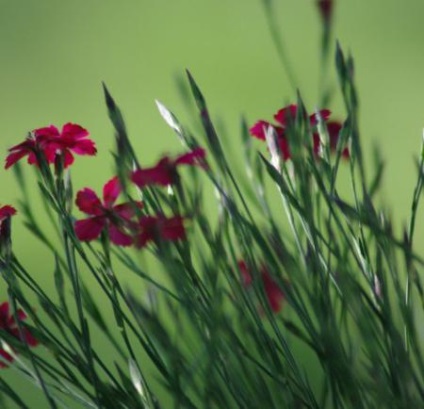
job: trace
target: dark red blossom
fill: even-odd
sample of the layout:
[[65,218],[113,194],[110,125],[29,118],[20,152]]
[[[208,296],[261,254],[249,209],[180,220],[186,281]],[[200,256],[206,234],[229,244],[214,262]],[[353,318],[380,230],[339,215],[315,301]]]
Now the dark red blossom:
[[158,185],[165,186],[175,184],[178,182],[178,178],[177,167],[181,165],[199,166],[206,169],[206,163],[205,159],[206,153],[203,148],[198,147],[189,152],[179,156],[175,159],[171,159],[167,156],[163,157],[154,167],[135,170],[131,176],[131,180],[140,188],[151,185]]
[[139,231],[135,238],[135,246],[139,248],[146,246],[151,241],[155,242],[166,241],[174,241],[186,239],[186,234],[184,224],[184,219],[179,215],[167,218],[163,215],[158,215],[156,216],[143,216],[139,221]]
[[[8,302],[3,302],[0,306],[0,331],[4,331],[15,338],[25,343],[32,348],[38,344],[38,340],[34,337],[28,329],[22,326],[20,331],[16,320],[14,315],[10,314],[10,308]],[[0,356],[5,360],[12,362],[13,358],[10,354],[3,349],[0,349]],[[27,317],[25,313],[22,309],[17,309],[16,314],[17,318],[20,322],[26,319]],[[8,366],[4,362],[0,361],[0,368]]]
[[27,155],[29,164],[38,164],[36,152],[42,153],[45,157],[48,163],[54,163],[57,155],[63,155],[64,161],[64,166],[67,167],[73,163],[74,159],[73,154],[84,155],[89,155],[91,156],[96,154],[96,148],[93,140],[87,138],[89,135],[88,131],[79,125],[71,123],[68,123],[63,126],[61,131],[53,125],[33,130],[29,137],[25,141],[10,148],[6,161],[5,168],[8,168]]
[[[249,130],[251,135],[261,140],[267,139],[265,135],[268,128],[271,127],[275,132],[283,160],[288,160],[291,156],[286,132],[291,123],[293,123],[296,117],[298,109],[297,105],[291,104],[279,110],[274,116],[277,125],[271,123],[263,120],[257,121]],[[313,114],[309,116],[310,126],[312,127],[316,126],[318,122],[317,114]],[[330,115],[331,111],[324,109],[319,111],[321,117],[325,122]]]
[[[285,296],[284,292],[280,288],[277,283],[273,280],[265,266],[262,266],[260,270],[260,276],[262,283],[267,299],[269,305],[272,311],[276,313],[280,311],[282,307]],[[245,262],[243,261],[238,261],[238,266],[242,276],[243,285],[247,288],[251,286],[253,282],[252,276]]]
[[97,239],[105,228],[113,244],[123,246],[130,246],[133,242],[133,238],[131,230],[134,223],[132,220],[136,215],[135,207],[142,208],[142,202],[126,203],[115,205],[116,200],[121,192],[121,187],[118,178],[114,177],[105,184],[103,188],[103,201],[101,201],[94,191],[89,188],[84,188],[77,193],[76,204],[81,211],[91,216],[75,222],[75,232],[80,241],[91,241]]
[[[261,119],[250,128],[251,135],[261,140],[265,140],[265,134],[269,126],[272,127],[276,133],[277,139],[283,160],[287,160],[290,159],[291,155],[286,132],[291,123],[296,119],[298,107],[293,104],[279,110],[274,116],[274,120],[279,124],[275,125]],[[327,109],[319,110],[319,116],[326,124],[328,131],[330,142],[330,150],[335,152],[336,150],[339,138],[339,134],[342,127],[342,123],[335,121],[328,121],[331,111]],[[318,155],[320,147],[320,138],[316,130],[318,122],[318,115],[315,113],[309,116],[309,122],[313,132],[313,149],[315,154]],[[348,159],[350,155],[349,150],[346,146],[342,151],[342,157]]]

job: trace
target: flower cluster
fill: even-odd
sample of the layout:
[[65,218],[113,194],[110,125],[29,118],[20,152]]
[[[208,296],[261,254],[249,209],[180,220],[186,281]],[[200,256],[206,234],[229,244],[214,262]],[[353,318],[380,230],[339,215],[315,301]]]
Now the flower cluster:
[[[79,209],[91,217],[75,222],[75,232],[80,241],[90,241],[98,238],[103,231],[107,231],[109,237],[112,243],[121,246],[128,246],[133,245],[138,248],[146,246],[149,242],[174,241],[185,239],[186,235],[184,225],[184,218],[178,214],[168,218],[161,214],[154,215],[140,214],[144,204],[139,201],[130,203],[130,202],[114,205],[121,191],[118,178],[114,177],[103,186],[103,202],[99,199],[95,192],[88,188],[84,188],[77,193],[76,203]],[[142,188],[156,185],[163,186],[174,185],[179,182],[178,166],[183,165],[206,167],[205,157],[207,153],[201,148],[196,148],[189,152],[172,159],[166,156],[159,161],[156,165],[150,168],[137,169],[131,173],[130,178],[137,187]]]
[[[266,266],[262,265],[260,272],[260,277],[265,293],[269,306],[274,313],[277,313],[281,311],[285,298],[285,294],[278,285],[272,278]],[[238,262],[238,266],[241,274],[243,286],[247,288],[251,286],[253,282],[252,276],[245,261],[242,260]]]
[[[25,342],[28,346],[33,347],[38,345],[38,341],[31,333],[26,327],[22,327],[20,332],[15,316],[10,314],[10,307],[8,302],[3,302],[0,306],[0,334],[2,331],[7,333],[11,336],[22,342]],[[4,349],[0,349],[0,355],[2,359],[0,362],[0,368],[3,368],[7,366],[4,361],[13,362],[13,358],[11,354]],[[27,317],[25,313],[21,308],[16,311],[16,317],[20,322],[26,319]]]
[[[291,157],[291,154],[287,134],[289,127],[294,121],[296,117],[298,109],[297,105],[292,104],[279,110],[274,116],[277,125],[264,120],[257,121],[250,129],[250,134],[261,140],[266,140],[266,131],[271,127],[274,131],[276,135],[280,151],[283,159],[288,161]],[[342,128],[342,123],[335,121],[327,121],[331,113],[328,109],[319,110],[319,115],[326,124],[329,137],[330,151],[336,151],[340,132]],[[313,134],[313,146],[314,154],[318,156],[321,146],[320,135],[315,131],[318,123],[318,117],[316,113],[309,116],[309,121]],[[350,155],[348,147],[344,147],[342,151],[342,157],[349,158]]]
[[[141,213],[143,203],[138,201],[115,204],[122,190],[118,178],[114,177],[104,185],[101,200],[93,190],[87,187],[80,190],[76,196],[76,204],[79,210],[87,215],[87,218],[76,221],[74,227],[76,236],[82,241],[90,241],[98,239],[104,231],[114,245],[127,246],[133,245],[138,248],[143,247],[152,241],[157,243],[161,240],[174,241],[185,238],[184,218],[180,215],[174,215],[168,218],[162,214],[150,215]],[[7,169],[26,156],[29,164],[39,165],[39,158],[43,156],[48,164],[55,163],[57,156],[61,154],[65,168],[71,165],[74,161],[74,154],[83,155],[96,155],[95,143],[89,138],[89,132],[78,124],[66,123],[61,131],[53,125],[33,130],[25,141],[10,148],[6,160],[5,168]],[[204,149],[198,147],[173,159],[167,156],[163,157],[155,166],[148,168],[140,168],[132,172],[129,177],[134,184],[140,188],[156,185],[162,186],[175,185],[179,183],[179,175],[177,169],[180,165],[198,166],[202,168],[207,168],[205,157],[206,153]],[[15,210],[10,205],[0,209],[0,221],[7,216],[14,214]]]
[[29,164],[34,164],[39,165],[39,156],[43,155],[48,163],[55,163],[56,155],[62,155],[65,167],[69,166],[74,162],[74,158],[73,154],[94,156],[97,151],[93,141],[87,138],[89,134],[88,131],[79,125],[71,123],[67,123],[63,127],[61,131],[53,125],[33,130],[26,139],[26,140],[10,148],[8,156],[6,158],[5,168],[7,169],[23,158],[27,156]]

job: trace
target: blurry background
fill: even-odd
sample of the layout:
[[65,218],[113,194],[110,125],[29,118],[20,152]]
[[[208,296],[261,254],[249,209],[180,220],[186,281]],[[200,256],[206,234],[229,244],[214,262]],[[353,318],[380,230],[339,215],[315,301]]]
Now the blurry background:
[[[159,99],[185,123],[190,116],[181,101],[176,79],[183,77],[185,68],[190,69],[207,100],[213,116],[223,126],[225,138],[235,141],[235,155],[239,138],[240,115],[245,114],[250,125],[259,118],[268,119],[284,104],[294,101],[296,96],[276,55],[260,0],[248,0],[227,2],[182,0],[172,1],[127,0],[123,1],[76,0],[65,2],[42,0],[31,2],[0,0],[0,149],[4,158],[8,147],[21,141],[29,130],[51,124],[59,126],[70,121],[86,126],[97,144],[99,153],[95,159],[78,157],[72,170],[75,190],[89,185],[98,191],[114,171],[110,152],[113,147],[113,131],[106,112],[101,85],[104,80],[125,116],[130,136],[145,166],[152,165],[163,152],[178,153],[182,147],[158,114],[153,100]],[[413,158],[419,155],[424,117],[424,25],[424,2],[417,0],[354,0],[336,0],[334,33],[345,51],[353,54],[356,64],[356,78],[360,100],[361,137],[368,156],[374,142],[378,145],[386,161],[384,199],[396,219],[395,231],[399,232],[406,221],[416,176]],[[280,0],[274,10],[300,91],[309,110],[314,109],[318,103],[321,25],[313,0]],[[20,225],[19,219],[15,217],[15,251],[30,266],[41,283],[51,285],[52,264],[45,262],[45,252]],[[1,171],[1,204],[17,203],[18,191],[12,172]],[[344,108],[337,93],[330,108],[337,118],[344,118]],[[418,243],[424,244],[423,230],[418,219]],[[331,66],[331,77],[336,86],[335,68]],[[0,287],[0,294],[6,294],[5,289]]]

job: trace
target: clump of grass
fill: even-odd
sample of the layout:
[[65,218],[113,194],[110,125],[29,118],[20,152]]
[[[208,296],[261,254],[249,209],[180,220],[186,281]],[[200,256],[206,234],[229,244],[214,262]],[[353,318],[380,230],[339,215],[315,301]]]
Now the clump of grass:
[[[190,72],[186,73],[204,133],[198,135],[190,132],[165,105],[157,101],[158,111],[183,144],[182,152],[153,164],[134,150],[120,109],[104,84],[105,99],[116,141],[114,178],[106,178],[102,194],[86,186],[75,194],[69,169],[80,160],[73,155],[93,156],[97,149],[84,127],[68,123],[60,131],[53,126],[34,130],[24,142],[10,149],[5,166],[14,168],[22,194],[17,213],[10,205],[0,209],[0,269],[10,299],[0,306],[1,367],[16,370],[24,381],[36,384],[44,395],[46,408],[324,408],[419,407],[424,398],[424,364],[419,321],[424,303],[420,274],[424,260],[413,248],[416,219],[423,186],[424,146],[421,151],[417,183],[412,197],[410,222],[402,237],[394,236],[391,218],[373,202],[381,182],[382,165],[379,161],[371,178],[366,175],[360,137],[353,59],[336,46],[336,66],[347,117],[342,121],[333,121],[326,106],[309,113],[301,100],[278,111],[274,122],[242,120],[240,144],[245,154],[246,175],[239,176],[214,125],[206,100]],[[33,277],[30,261],[17,259],[12,242],[14,222],[21,223],[52,253],[45,265],[54,278],[56,293],[48,293]],[[25,156],[34,167],[38,187],[56,237],[50,237],[36,215],[25,184],[26,176],[21,161]],[[331,37],[331,2],[318,1],[324,26],[322,45],[323,62],[327,63]],[[31,408],[19,391],[0,376],[1,394],[21,408]],[[339,174],[342,167],[349,175],[351,196],[339,194]],[[136,276],[137,287],[125,285],[124,271]],[[217,201],[217,214],[206,211],[206,202]],[[140,254],[155,260],[157,268],[149,268]],[[283,45],[277,44],[282,60],[287,63]],[[272,18],[271,4],[266,2],[267,17]],[[276,26],[271,22],[272,35],[277,38]],[[323,87],[323,101],[329,100]]]

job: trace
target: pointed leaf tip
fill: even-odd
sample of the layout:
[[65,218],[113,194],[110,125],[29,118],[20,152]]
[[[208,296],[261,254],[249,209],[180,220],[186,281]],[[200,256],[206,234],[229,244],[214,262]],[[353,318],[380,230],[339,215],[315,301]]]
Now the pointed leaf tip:
[[189,81],[192,92],[193,95],[196,101],[198,108],[202,111],[206,109],[206,103],[203,95],[196,83],[193,77],[188,69],[186,69],[186,71]]
[[106,102],[108,109],[112,111],[115,110],[116,105],[105,83],[105,82],[102,81],[102,85]]

